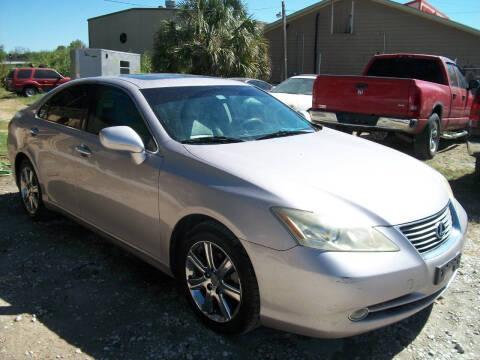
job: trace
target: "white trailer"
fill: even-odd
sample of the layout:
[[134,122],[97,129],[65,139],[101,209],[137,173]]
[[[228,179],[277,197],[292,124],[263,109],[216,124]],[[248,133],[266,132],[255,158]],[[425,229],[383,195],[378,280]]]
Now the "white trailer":
[[92,49],[75,49],[71,51],[70,56],[71,60],[70,73],[72,79],[95,76],[103,76],[123,74],[133,74],[140,73],[140,62],[141,58],[140,54],[131,53],[105,49]]

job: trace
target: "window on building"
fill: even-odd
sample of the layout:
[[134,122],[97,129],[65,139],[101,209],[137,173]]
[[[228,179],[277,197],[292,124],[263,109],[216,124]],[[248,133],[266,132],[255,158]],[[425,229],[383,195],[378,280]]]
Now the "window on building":
[[344,0],[342,1],[333,2],[332,21],[332,33],[338,33],[349,34],[353,33],[353,25],[354,5],[354,1]]
[[120,61],[120,74],[130,74],[130,62],[128,61]]
[[30,78],[32,71],[33,70],[26,69],[24,70],[19,70],[17,74],[17,78],[20,79],[26,79]]

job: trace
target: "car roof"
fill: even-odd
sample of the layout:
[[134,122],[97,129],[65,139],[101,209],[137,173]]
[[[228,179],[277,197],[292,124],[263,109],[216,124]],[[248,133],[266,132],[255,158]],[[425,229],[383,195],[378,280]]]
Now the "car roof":
[[300,74],[302,75],[298,75],[290,77],[291,78],[297,78],[312,79],[316,79],[317,75],[315,74]]
[[183,86],[206,86],[225,85],[248,86],[246,83],[245,85],[234,80],[212,77],[196,75],[180,74],[131,74],[127,75],[122,75],[86,78],[84,80],[92,79],[97,79],[108,82],[116,83],[124,81],[135,85],[139,88],[176,87]]
[[52,68],[38,67],[19,67],[21,68],[16,68],[13,70],[49,70],[56,71],[56,70]]

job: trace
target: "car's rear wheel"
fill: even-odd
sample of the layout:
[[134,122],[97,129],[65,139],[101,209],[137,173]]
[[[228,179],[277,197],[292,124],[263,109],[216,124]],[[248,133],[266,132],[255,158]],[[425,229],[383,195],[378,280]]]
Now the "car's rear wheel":
[[27,97],[31,97],[37,94],[38,92],[38,91],[35,87],[31,86],[27,86],[29,87],[24,88],[24,95]]
[[27,214],[33,218],[39,218],[43,216],[46,211],[43,205],[41,188],[35,171],[31,163],[27,160],[23,160],[19,168],[18,179],[19,188],[20,192],[21,202]]
[[230,334],[244,333],[253,329],[258,325],[260,304],[258,286],[252,265],[245,251],[238,240],[224,228],[215,223],[208,222],[196,226],[187,237],[182,245],[179,262],[181,267],[179,272],[183,290],[193,310],[205,324],[215,331]]
[[440,131],[440,120],[439,115],[435,113],[431,115],[425,128],[421,133],[415,136],[414,143],[414,149],[416,156],[420,159],[432,159],[435,155],[438,149],[441,132]]

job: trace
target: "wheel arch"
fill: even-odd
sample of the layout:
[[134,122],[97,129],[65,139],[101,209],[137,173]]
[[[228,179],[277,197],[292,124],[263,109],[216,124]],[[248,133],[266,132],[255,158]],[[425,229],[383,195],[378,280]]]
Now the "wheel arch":
[[16,154],[14,161],[14,169],[15,181],[18,187],[19,185],[19,181],[18,176],[20,168],[20,166],[23,160],[26,160],[30,162],[35,169],[35,171],[37,174],[37,179],[38,177],[38,172],[33,163],[27,155],[23,152],[20,152]]
[[443,116],[444,110],[444,106],[442,102],[438,102],[436,103],[435,103],[432,110],[431,115],[436,114],[437,114],[440,120],[440,124],[439,125],[441,130],[443,128],[442,123]]
[[181,242],[196,225],[207,222],[214,224],[220,227],[238,239],[238,237],[230,228],[220,221],[208,215],[198,213],[194,213],[182,217],[175,225],[171,234],[169,242],[169,261],[171,273],[177,278],[179,267],[177,255]]

